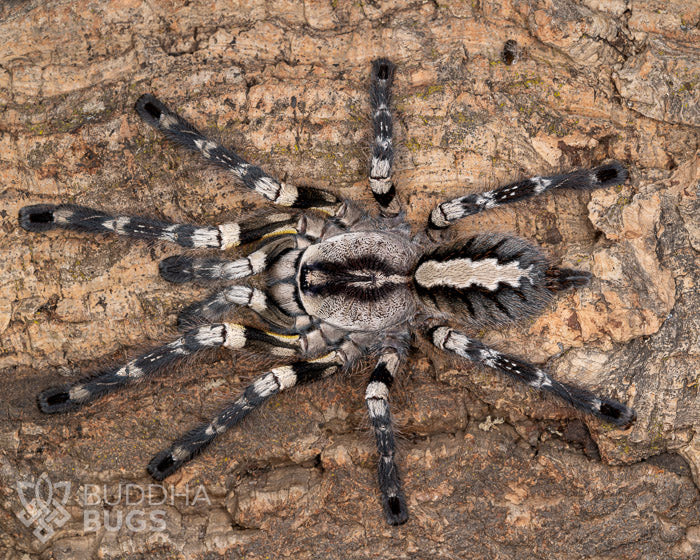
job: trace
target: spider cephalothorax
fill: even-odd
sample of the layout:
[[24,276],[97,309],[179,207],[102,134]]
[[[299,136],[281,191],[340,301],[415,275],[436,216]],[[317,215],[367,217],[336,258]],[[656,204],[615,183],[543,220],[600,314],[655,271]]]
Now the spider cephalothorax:
[[[617,402],[560,382],[541,369],[489,347],[453,328],[452,324],[493,327],[538,314],[557,291],[587,283],[589,273],[556,267],[537,247],[524,240],[504,234],[482,234],[442,247],[423,235],[413,237],[401,211],[391,175],[393,157],[390,94],[394,65],[384,59],[373,62],[371,92],[374,132],[369,182],[381,214],[372,218],[352,203],[324,190],[280,182],[203,135],[151,95],[143,95],[136,103],[137,114],[167,137],[233,173],[247,187],[288,210],[263,214],[216,227],[169,223],[140,217],[117,217],[83,206],[40,204],[20,209],[21,227],[35,232],[58,228],[168,241],[187,248],[207,248],[227,251],[243,244],[258,243],[254,251],[235,259],[171,256],[160,263],[160,275],[172,282],[202,281],[224,284],[207,299],[183,310],[177,323],[186,332],[179,338],[123,365],[70,384],[45,390],[38,397],[39,407],[45,414],[71,410],[145,377],[203,349],[219,347],[265,352],[288,362],[261,375],[242,394],[209,423],[194,428],[152,459],[147,469],[158,481],[169,476],[269,397],[295,385],[320,379],[348,367],[370,353],[378,357],[364,396],[380,454],[378,476],[387,521],[393,525],[405,522],[408,516],[395,461],[395,440],[389,410],[389,391],[408,348],[411,330],[424,335],[438,348],[498,370],[537,389],[553,393],[576,408],[617,425],[626,426],[634,420],[634,411]],[[592,189],[622,183],[628,176],[622,165],[613,162],[596,168],[548,177],[534,177],[490,191],[461,197],[438,205],[431,214],[428,227],[439,230],[468,215],[557,188]],[[254,311],[267,326],[263,330],[233,322],[214,322],[241,306]],[[235,280],[262,274],[264,289],[235,283]]]

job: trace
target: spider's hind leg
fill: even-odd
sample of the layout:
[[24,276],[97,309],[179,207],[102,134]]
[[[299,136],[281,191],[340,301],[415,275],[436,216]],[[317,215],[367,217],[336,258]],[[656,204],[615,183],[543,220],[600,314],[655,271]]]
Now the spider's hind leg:
[[432,229],[443,229],[460,219],[493,208],[542,194],[547,191],[559,188],[565,188],[581,190],[589,190],[607,187],[623,183],[628,177],[628,171],[618,162],[613,162],[591,169],[582,169],[570,173],[546,177],[537,176],[517,182],[492,190],[460,197],[440,204],[432,211],[429,220],[428,227]]
[[435,347],[452,352],[475,363],[484,365],[500,371],[515,380],[526,384],[535,389],[551,393],[579,410],[597,417],[604,421],[622,427],[628,427],[636,418],[634,410],[612,399],[598,396],[583,388],[557,381],[550,374],[535,366],[518,358],[504,354],[486,346],[482,343],[446,326],[439,326],[431,330],[430,338]]

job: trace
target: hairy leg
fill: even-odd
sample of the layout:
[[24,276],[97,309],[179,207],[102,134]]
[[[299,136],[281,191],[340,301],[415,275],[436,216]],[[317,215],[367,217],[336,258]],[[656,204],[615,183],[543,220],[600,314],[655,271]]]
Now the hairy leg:
[[159,347],[120,366],[108,369],[90,377],[85,378],[76,383],[47,389],[38,394],[38,404],[41,411],[48,414],[76,409],[114,391],[142,380],[182,359],[207,349],[222,347],[237,350],[244,349],[263,349],[276,355],[285,356],[293,356],[299,352],[298,339],[265,332],[254,328],[232,323],[220,323],[200,326],[187,332],[183,336],[168,344]]
[[150,94],[145,94],[136,101],[135,109],[144,121],[164,134],[171,140],[190,150],[198,153],[211,162],[230,171],[247,187],[276,204],[297,208],[315,208],[324,209],[333,215],[341,202],[332,193],[311,187],[297,186],[282,182],[268,175],[260,168],[247,162],[238,155],[204,136],[197,129]]
[[483,211],[534,196],[556,188],[566,188],[584,190],[603,188],[623,183],[627,178],[628,174],[625,168],[616,161],[596,168],[579,170],[571,173],[547,177],[534,177],[510,184],[497,189],[461,197],[439,204],[432,212],[429,219],[428,228],[443,229],[460,219]]
[[381,215],[388,217],[395,216],[400,212],[400,205],[396,195],[395,187],[392,178],[392,168],[394,156],[393,145],[393,122],[390,110],[391,94],[391,88],[395,67],[393,63],[386,59],[378,59],[373,62],[372,69],[370,92],[374,138],[372,144],[370,170],[370,186],[373,194],[380,208]]
[[378,471],[378,478],[386,520],[391,525],[399,525],[407,522],[408,514],[404,494],[402,490],[398,471],[395,459],[395,450],[396,446],[394,432],[389,407],[389,391],[399,367],[400,359],[396,349],[388,348],[382,354],[370,377],[365,396],[369,416],[375,436],[379,454]]
[[498,370],[516,380],[526,384],[535,389],[551,393],[579,410],[595,416],[607,422],[625,428],[636,419],[635,411],[614,400],[596,395],[585,389],[557,381],[548,373],[518,358],[497,351],[486,346],[482,343],[446,326],[433,328],[430,334],[433,344],[441,349],[453,352],[466,359]]
[[174,243],[187,248],[209,248],[225,250],[260,239],[276,232],[296,232],[292,226],[299,218],[293,214],[271,214],[262,218],[254,218],[240,222],[230,222],[215,227],[172,223],[139,216],[114,216],[97,209],[69,204],[52,205],[47,203],[23,207],[20,211],[19,216],[20,225],[28,231],[42,232],[57,228],[92,233],[110,233],[139,239],[156,240]]
[[286,235],[295,232],[284,230],[283,235],[275,236],[257,250],[248,255],[232,261],[228,260],[192,257],[180,255],[169,257],[160,262],[159,267],[160,273],[163,278],[174,283],[181,283],[198,280],[223,281],[237,280],[255,275],[267,269],[283,252],[297,247],[299,239],[294,235]]
[[277,367],[258,377],[252,384],[247,387],[239,398],[221,411],[212,421],[198,426],[177,440],[167,449],[155,455],[147,467],[149,473],[157,480],[162,480],[177,470],[184,464],[201,452],[218,436],[237,424],[251,412],[273,395],[297,385],[311,382],[328,376],[334,373],[344,365],[343,357],[335,351],[317,360],[298,361],[286,366]]

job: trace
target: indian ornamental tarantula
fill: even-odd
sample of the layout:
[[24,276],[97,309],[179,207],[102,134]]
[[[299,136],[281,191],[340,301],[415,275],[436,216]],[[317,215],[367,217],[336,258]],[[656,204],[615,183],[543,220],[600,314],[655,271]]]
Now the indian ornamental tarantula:
[[[197,426],[151,459],[147,470],[157,481],[169,476],[270,397],[293,386],[318,380],[350,367],[365,355],[375,355],[376,363],[366,388],[365,399],[379,454],[378,478],[386,521],[395,526],[409,518],[395,458],[395,437],[389,409],[389,390],[408,351],[411,330],[418,331],[440,350],[451,352],[468,361],[495,369],[537,390],[549,392],[575,408],[618,426],[628,426],[635,418],[635,412],[621,403],[556,380],[539,367],[489,347],[453,326],[496,327],[539,314],[557,292],[588,283],[590,273],[556,266],[535,246],[525,240],[505,234],[484,233],[440,247],[424,233],[412,237],[397,197],[391,171],[394,157],[390,92],[395,66],[386,58],[373,61],[370,88],[373,129],[369,184],[380,211],[376,218],[330,191],[279,181],[203,134],[149,93],[139,98],[134,108],[143,120],[172,140],[231,173],[245,186],[285,209],[213,227],[171,223],[142,217],[114,216],[99,210],[71,204],[25,206],[19,212],[19,223],[27,231],[42,232],[55,228],[172,242],[185,248],[216,249],[227,253],[236,246],[258,243],[255,250],[240,258],[168,257],[159,264],[160,276],[171,282],[215,282],[221,286],[209,298],[186,308],[178,318],[178,326],[186,332],[179,338],[118,367],[105,370],[71,384],[46,389],[38,395],[38,406],[44,414],[70,411],[146,377],[204,349],[223,347],[236,351],[244,349],[268,353],[289,363],[263,373],[209,423]],[[491,190],[442,202],[431,212],[427,229],[442,229],[465,217],[558,188],[597,189],[625,182],[628,173],[618,162],[548,177],[537,176]],[[266,326],[263,330],[232,322],[214,322],[233,309],[243,307],[254,311]],[[240,285],[235,281],[261,274],[266,289]]]

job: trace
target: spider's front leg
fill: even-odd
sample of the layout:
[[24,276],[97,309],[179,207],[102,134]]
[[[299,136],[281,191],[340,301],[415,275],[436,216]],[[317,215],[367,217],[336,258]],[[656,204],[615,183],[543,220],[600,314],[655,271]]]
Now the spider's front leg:
[[259,377],[247,387],[239,398],[221,411],[212,421],[198,426],[177,440],[167,449],[157,454],[149,463],[148,471],[156,480],[162,480],[177,470],[185,463],[204,450],[215,438],[240,422],[243,418],[273,395],[297,385],[309,383],[326,377],[341,369],[350,367],[364,352],[364,346],[355,342],[343,332],[328,326],[322,326],[297,337],[300,355],[317,355],[326,351],[321,357],[297,361],[291,364],[274,368]]
[[135,109],[144,121],[158,130],[171,140],[201,155],[207,160],[232,172],[245,186],[278,205],[302,209],[315,208],[320,209],[334,216],[342,206],[341,201],[332,193],[312,187],[294,185],[280,181],[268,175],[260,168],[247,162],[237,154],[227,149],[218,143],[207,138],[181,116],[172,111],[152,95],[146,93],[137,100]]
[[637,418],[634,410],[612,399],[598,396],[583,388],[557,381],[548,373],[539,368],[520,359],[497,351],[484,345],[479,341],[468,337],[464,334],[446,326],[432,328],[430,338],[435,347],[452,352],[475,363],[499,370],[510,377],[535,389],[552,393],[570,405],[586,413],[591,414],[609,423],[622,427],[627,427]]
[[73,384],[49,388],[41,392],[37,398],[39,407],[42,412],[51,414],[75,409],[123,387],[136,383],[181,360],[207,349],[224,347],[235,350],[248,349],[263,349],[279,356],[292,356],[299,352],[298,337],[278,336],[254,328],[232,323],[204,325],[189,331],[179,338],[168,344],[159,347],[133,360],[122,366],[111,368]]
[[510,184],[497,189],[461,197],[439,204],[431,213],[429,220],[428,227],[432,229],[442,229],[446,228],[458,220],[480,212],[541,194],[552,189],[563,188],[582,190],[589,190],[607,187],[623,183],[628,177],[627,170],[616,161],[605,165],[591,169],[578,170],[571,173],[547,177],[534,177]]
[[257,240],[277,230],[284,229],[299,219],[293,214],[274,214],[266,218],[226,223],[216,227],[167,222],[139,216],[115,216],[93,208],[69,204],[38,204],[21,208],[19,214],[20,225],[26,230],[34,232],[43,232],[57,228],[92,233],[110,233],[140,239],[166,241],[188,248],[208,248],[226,250],[242,244]]
[[390,389],[400,364],[400,358],[397,350],[393,348],[387,348],[383,352],[370,377],[365,396],[369,416],[375,436],[379,454],[378,471],[378,478],[386,520],[391,525],[399,525],[407,522],[408,516],[406,504],[395,459],[395,437],[390,414],[388,398]]
[[[270,243],[266,242],[263,248],[243,258],[233,261],[225,259],[192,257],[184,255],[177,255],[164,259],[159,266],[161,276],[169,282],[181,283],[199,280],[208,281],[223,281],[239,279],[259,273],[266,267],[272,257],[279,253],[278,249],[273,255]],[[314,216],[277,213],[252,218],[235,224],[226,224],[229,230],[228,248],[233,246],[231,237],[235,234],[236,244],[246,244],[262,240],[288,239],[292,236],[298,236],[302,238],[315,239],[323,233],[324,221]],[[295,238],[298,242],[300,238]]]

